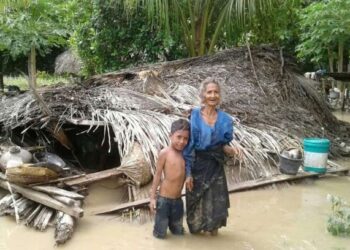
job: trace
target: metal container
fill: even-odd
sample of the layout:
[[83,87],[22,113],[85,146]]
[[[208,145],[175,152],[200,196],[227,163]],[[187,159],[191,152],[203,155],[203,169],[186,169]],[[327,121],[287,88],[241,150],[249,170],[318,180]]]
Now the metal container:
[[285,155],[279,154],[279,168],[281,173],[291,175],[296,175],[303,161],[303,159],[294,159],[286,157]]

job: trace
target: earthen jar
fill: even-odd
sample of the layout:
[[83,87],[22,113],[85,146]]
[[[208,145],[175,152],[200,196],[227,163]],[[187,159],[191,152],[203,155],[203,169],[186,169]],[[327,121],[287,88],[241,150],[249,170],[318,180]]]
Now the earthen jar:
[[0,164],[7,167],[13,167],[18,166],[24,163],[30,163],[32,159],[32,154],[28,151],[18,146],[14,146],[10,147],[8,152],[6,152],[1,156],[0,160]]

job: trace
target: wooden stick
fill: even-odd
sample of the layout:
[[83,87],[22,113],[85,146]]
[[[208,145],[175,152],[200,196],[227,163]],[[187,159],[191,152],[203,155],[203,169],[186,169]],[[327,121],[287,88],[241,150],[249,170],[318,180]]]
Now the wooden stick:
[[285,65],[284,60],[283,51],[283,47],[280,47],[280,58],[281,62],[280,73],[282,77],[284,73],[284,63]]
[[39,212],[41,209],[43,205],[39,204],[27,218],[25,222],[25,225],[28,226],[30,225],[33,220]]
[[47,208],[46,213],[44,215],[43,219],[41,220],[40,227],[38,228],[40,231],[44,231],[47,227],[50,220],[54,213],[54,210],[53,210],[49,208]]
[[247,39],[246,44],[248,51],[249,56],[253,71],[254,77],[256,78],[256,82],[258,86],[261,90],[266,97],[266,94],[262,87],[261,87],[258,76],[257,75],[254,64],[251,52],[250,47],[248,40]]
[[63,183],[65,181],[76,179],[82,177],[86,175],[85,172],[84,174],[80,174],[72,176],[64,177],[53,180],[52,180],[45,182],[31,184],[28,186],[36,186],[52,184],[59,183]]
[[100,180],[105,179],[116,176],[120,176],[124,174],[116,168],[111,168],[113,169],[110,169],[86,175],[82,177],[74,179],[74,180],[63,181],[64,183],[65,184],[69,186],[80,185],[86,185]]
[[36,208],[37,207],[37,203],[35,203],[33,202],[31,206],[26,208],[27,209],[23,211],[23,214],[22,214],[20,219],[22,220],[26,220],[32,213]]
[[33,227],[36,229],[40,228],[39,227],[40,222],[42,219],[42,218],[44,215],[47,209],[48,208],[44,206],[40,211],[39,213],[36,217],[33,223]]
[[52,186],[33,186],[35,187],[31,187],[35,190],[47,193],[51,195],[57,195],[67,197],[69,198],[81,200],[85,198],[83,195],[78,194],[74,192],[69,191]]
[[52,197],[59,201],[69,206],[74,206],[75,202],[76,201],[72,199],[67,197],[56,195]]
[[[79,218],[83,216],[83,211],[84,210],[79,207],[70,207],[58,201],[46,194],[27,188],[22,187],[14,184],[11,184],[12,189],[16,192],[17,192],[21,194],[25,197],[36,202],[57,210],[62,211],[76,218]],[[5,181],[0,181],[0,187],[4,188],[4,189],[8,190],[8,188]]]

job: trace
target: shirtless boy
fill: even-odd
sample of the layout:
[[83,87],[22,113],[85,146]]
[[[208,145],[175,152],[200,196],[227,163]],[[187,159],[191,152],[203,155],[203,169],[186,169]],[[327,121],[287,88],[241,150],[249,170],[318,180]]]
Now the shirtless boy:
[[[165,238],[168,226],[171,232],[176,235],[184,235],[183,220],[183,212],[184,214],[183,202],[181,198],[181,193],[185,179],[185,162],[182,155],[182,151],[187,144],[189,137],[189,122],[183,119],[179,119],[172,123],[171,127],[170,142],[169,146],[160,151],[158,158],[155,175],[150,193],[150,208],[151,212],[156,213],[153,234],[156,238]],[[160,184],[160,188],[158,196],[156,196],[156,190]],[[163,173],[163,179],[161,179]]]

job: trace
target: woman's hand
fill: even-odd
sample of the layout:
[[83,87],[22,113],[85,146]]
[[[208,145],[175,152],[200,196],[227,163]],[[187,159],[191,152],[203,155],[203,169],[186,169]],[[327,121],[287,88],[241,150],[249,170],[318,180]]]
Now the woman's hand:
[[236,156],[237,156],[239,160],[241,160],[243,156],[243,154],[240,148],[236,147],[233,147],[228,145],[224,145],[223,149],[225,154],[231,157]]
[[185,181],[185,183],[186,189],[190,191],[191,192],[193,188],[193,178],[191,177],[187,177]]

